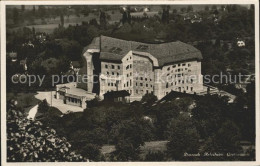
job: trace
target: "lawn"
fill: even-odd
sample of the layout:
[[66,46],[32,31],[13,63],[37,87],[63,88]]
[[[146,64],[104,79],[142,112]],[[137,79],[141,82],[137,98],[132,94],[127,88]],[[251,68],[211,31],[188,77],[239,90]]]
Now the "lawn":
[[[148,142],[145,142],[144,146],[141,146],[140,151],[141,151],[140,154],[140,158],[144,159],[146,155],[149,151],[152,152],[162,151],[161,152],[166,151],[166,145],[168,141],[152,141]],[[101,153],[105,155],[110,153],[116,150],[114,145],[104,145],[101,149]]]
[[[44,24],[43,25],[39,19],[35,20],[35,25],[27,25],[26,27],[30,28],[34,27],[36,32],[44,32],[49,34],[53,32],[56,27],[57,29],[60,23],[60,19],[61,18],[57,17],[54,19],[46,19],[45,21],[46,23]],[[99,23],[99,15],[96,15],[92,13],[91,13],[86,17],[82,15],[81,14],[79,18],[75,15],[71,15],[69,18],[67,17],[64,18],[64,27],[68,27],[70,25],[77,25],[75,24],[81,25],[83,21],[87,22],[91,20],[92,19],[96,19]],[[119,22],[122,17],[122,14],[118,11],[114,11],[112,14],[112,11],[108,11],[110,12],[106,12],[111,16],[111,20],[109,20],[109,23]],[[15,31],[23,27],[17,27],[15,28],[8,29],[11,31]]]
[[[57,29],[60,23],[60,17],[56,17],[55,19],[45,19],[45,21],[44,25],[40,19],[35,20],[35,25],[27,25],[24,27],[32,28],[34,27],[36,32],[44,32],[49,34],[53,32],[56,27]],[[70,25],[77,25],[75,24],[81,25],[83,21],[87,22],[91,20],[92,19],[96,19],[99,23],[99,15],[92,13],[91,13],[86,17],[82,15],[79,17],[75,15],[71,15],[70,17],[65,17],[64,20],[64,27],[68,27]],[[119,10],[114,10],[116,11],[108,11],[107,14],[108,14],[112,17],[111,18],[108,22],[111,24],[118,22],[122,19],[122,15]],[[131,13],[132,16],[141,17],[143,16],[143,12],[138,12],[134,13]],[[158,13],[159,12],[147,12],[147,14],[149,17],[154,15]],[[20,28],[22,28],[22,26],[20,27],[13,28],[7,29],[10,31],[16,31]]]

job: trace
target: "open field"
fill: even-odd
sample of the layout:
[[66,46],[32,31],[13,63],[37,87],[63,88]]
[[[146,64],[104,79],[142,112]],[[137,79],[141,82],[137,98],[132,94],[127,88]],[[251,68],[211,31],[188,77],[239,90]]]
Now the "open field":
[[[146,155],[149,151],[151,152],[155,152],[160,151],[162,152],[167,150],[166,145],[168,141],[152,141],[148,142],[145,142],[144,146],[142,146],[141,145],[140,152],[141,150],[140,157],[144,159]],[[105,155],[106,154],[108,154],[116,150],[114,145],[104,145],[101,150],[101,153]]]
[[[24,27],[32,28],[34,27],[36,32],[42,32],[47,33],[49,34],[53,32],[56,27],[57,29],[60,23],[60,19],[61,18],[57,17],[54,19],[45,19],[45,21],[44,25],[40,19],[36,19],[34,22],[36,23],[33,25],[25,25]],[[87,22],[91,20],[92,19],[96,19],[99,23],[99,15],[92,13],[90,13],[87,17],[82,15],[79,17],[75,15],[71,15],[70,17],[66,17],[65,15],[64,22],[64,27],[73,26],[77,25],[75,24],[81,25],[83,21]],[[108,11],[107,14],[109,14],[111,17],[112,18],[108,21],[110,25],[116,22],[120,22],[122,15],[119,11]],[[143,12],[134,12],[136,13],[131,13],[131,15],[137,17],[141,17],[143,16]],[[154,16],[155,15],[159,13],[155,11],[151,11],[153,12],[147,12],[147,16],[150,17]],[[20,28],[22,28],[22,26],[18,27],[7,29],[10,31],[16,31]]]

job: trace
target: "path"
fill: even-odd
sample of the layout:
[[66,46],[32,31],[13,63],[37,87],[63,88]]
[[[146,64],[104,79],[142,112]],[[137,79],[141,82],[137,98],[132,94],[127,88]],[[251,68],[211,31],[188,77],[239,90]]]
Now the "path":
[[36,105],[29,110],[27,118],[30,119],[34,120],[36,114],[38,109],[38,104]]

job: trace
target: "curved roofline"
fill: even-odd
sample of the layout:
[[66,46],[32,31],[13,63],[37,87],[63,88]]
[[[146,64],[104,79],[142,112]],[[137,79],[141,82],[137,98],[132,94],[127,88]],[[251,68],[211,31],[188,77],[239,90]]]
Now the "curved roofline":
[[168,63],[175,63],[179,61],[185,61],[195,59],[199,60],[203,59],[202,55],[200,50],[189,44],[179,41],[170,42],[152,43],[147,43],[132,41],[125,40],[106,36],[101,35],[100,37],[95,37],[92,41],[88,46],[83,49],[84,54],[86,51],[91,52],[100,52],[100,59],[104,60],[108,60],[119,61],[130,51],[137,52],[140,54],[146,54],[151,60],[155,61],[154,66],[163,66]]

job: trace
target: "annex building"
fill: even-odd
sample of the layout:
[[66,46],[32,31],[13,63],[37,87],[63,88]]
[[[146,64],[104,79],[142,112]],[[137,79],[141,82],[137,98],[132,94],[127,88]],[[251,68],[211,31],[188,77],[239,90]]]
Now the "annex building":
[[126,90],[129,94],[130,101],[139,100],[147,93],[152,93],[160,99],[172,91],[176,91],[186,93],[199,93],[203,91],[203,84],[201,72],[201,64],[202,56],[200,51],[194,47],[188,44],[179,41],[159,44],[150,44],[132,41],[128,41],[105,36],[101,36],[93,39],[93,41],[83,49],[83,56],[85,59],[84,66],[79,70],[79,75],[87,75],[88,79],[87,82],[78,81],[77,87],[85,90],[89,93],[94,93],[100,96],[100,98],[104,98],[104,94],[109,92]]

